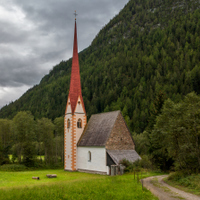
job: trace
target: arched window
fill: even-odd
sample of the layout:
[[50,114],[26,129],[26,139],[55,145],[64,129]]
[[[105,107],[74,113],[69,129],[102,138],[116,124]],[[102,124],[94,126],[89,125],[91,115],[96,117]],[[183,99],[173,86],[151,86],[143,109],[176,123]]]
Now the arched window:
[[80,128],[82,128],[82,120],[80,119],[78,119],[77,123],[77,127]]
[[67,128],[70,128],[70,119],[68,119],[67,122]]
[[88,151],[88,162],[91,162],[91,153],[92,152]]

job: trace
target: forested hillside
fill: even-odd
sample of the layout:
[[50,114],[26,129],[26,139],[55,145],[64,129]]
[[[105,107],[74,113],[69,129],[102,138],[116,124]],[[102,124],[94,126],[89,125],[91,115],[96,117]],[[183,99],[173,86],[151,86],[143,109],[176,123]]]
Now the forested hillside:
[[[123,10],[104,27],[95,38],[90,46],[79,54],[81,78],[82,89],[84,101],[88,117],[95,113],[114,110],[121,110],[131,130],[140,133],[147,127],[151,110],[153,109],[153,102],[160,93],[164,94],[165,98],[169,98],[177,103],[187,94],[192,91],[200,94],[200,4],[200,0],[130,0]],[[20,99],[4,107],[0,111],[0,118],[13,118],[17,112],[24,110],[29,110],[37,118],[45,117],[53,119],[64,115],[69,87],[71,66],[71,59],[67,61],[63,61],[52,69],[52,71],[41,80],[40,84],[27,91]]]

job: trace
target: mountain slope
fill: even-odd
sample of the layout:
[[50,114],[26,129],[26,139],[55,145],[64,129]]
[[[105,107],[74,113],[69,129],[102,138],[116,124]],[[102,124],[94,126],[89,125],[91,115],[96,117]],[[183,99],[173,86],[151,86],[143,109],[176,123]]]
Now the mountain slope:
[[[95,38],[90,46],[79,54],[80,64],[82,90],[85,105],[88,116],[95,113],[112,110],[121,110],[128,124],[133,131],[140,132],[146,128],[150,111],[153,107],[153,101],[157,94],[161,91],[168,97],[177,102],[183,98],[189,92],[194,91],[200,94],[200,9],[200,1],[194,0],[130,0],[123,10],[104,27]],[[0,117],[5,118],[12,118],[19,110],[30,110],[36,118],[44,117],[53,118],[63,115],[67,99],[70,79],[71,59],[62,62],[53,68],[53,70],[41,80],[40,84],[27,91],[20,99],[4,107],[0,111]]]

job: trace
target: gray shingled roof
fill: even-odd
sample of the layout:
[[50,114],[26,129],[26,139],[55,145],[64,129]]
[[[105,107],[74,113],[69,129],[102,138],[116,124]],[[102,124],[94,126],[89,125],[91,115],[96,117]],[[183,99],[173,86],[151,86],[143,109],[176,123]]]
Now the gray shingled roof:
[[117,165],[124,159],[125,159],[131,162],[135,162],[136,160],[141,159],[141,158],[135,150],[107,150],[107,152],[109,155]]
[[79,141],[78,146],[105,146],[107,140],[114,125],[118,115],[119,115],[120,111],[112,111],[114,112],[110,112],[92,115],[81,137]]

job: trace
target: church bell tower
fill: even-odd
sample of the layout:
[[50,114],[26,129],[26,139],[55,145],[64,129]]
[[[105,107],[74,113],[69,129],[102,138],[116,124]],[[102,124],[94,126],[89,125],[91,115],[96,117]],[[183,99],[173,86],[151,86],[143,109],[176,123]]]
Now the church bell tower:
[[[82,134],[82,133],[87,122],[87,118],[81,90],[80,72],[79,69],[78,48],[77,39],[77,34],[76,17],[75,19],[74,37],[73,52],[72,64],[71,73],[70,86],[66,107],[64,121],[64,169],[69,171],[73,171],[77,170],[77,143]],[[75,11],[75,16],[77,15]]]

